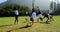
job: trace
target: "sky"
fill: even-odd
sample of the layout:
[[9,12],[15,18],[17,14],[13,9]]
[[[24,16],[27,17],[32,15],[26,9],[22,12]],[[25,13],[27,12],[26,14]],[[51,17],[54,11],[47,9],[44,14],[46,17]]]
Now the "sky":
[[0,0],[0,3],[7,1],[8,0]]
[[[38,6],[42,9],[47,9],[48,8],[49,10],[49,4],[48,6],[49,2],[49,1],[46,0],[42,1],[44,0],[37,0],[39,1],[35,0],[35,6]],[[9,0],[10,2],[15,1],[15,2],[18,1],[17,3],[21,2],[24,3],[24,1],[26,1],[25,5],[26,3],[26,5],[29,4],[27,5],[31,7],[31,5],[30,1],[32,0],[22,0],[21,1],[19,0],[11,0],[13,1]],[[0,3],[7,1],[8,0],[0,0]],[[59,2],[60,4],[60,0],[58,0]],[[44,2],[45,4],[42,3]],[[51,1],[53,0],[49,0]],[[55,2],[55,1],[54,0],[54,2]]]
[[[7,1],[7,0],[0,0],[0,3]],[[58,0],[60,4],[60,0]],[[52,0],[50,0],[51,2]],[[53,0],[53,1],[55,1]]]
[[[7,1],[8,0],[0,0],[0,3]],[[60,0],[58,0],[59,2],[60,4]],[[51,1],[53,1],[51,0],[49,0]],[[54,1],[56,0],[53,0]]]

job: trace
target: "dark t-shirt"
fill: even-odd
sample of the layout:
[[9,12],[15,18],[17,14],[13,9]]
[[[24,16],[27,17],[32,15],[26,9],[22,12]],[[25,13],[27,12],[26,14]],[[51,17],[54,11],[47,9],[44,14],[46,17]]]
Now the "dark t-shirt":
[[38,11],[37,15],[42,14],[40,13],[42,12]]
[[33,10],[32,8],[32,13],[35,12],[34,8]]

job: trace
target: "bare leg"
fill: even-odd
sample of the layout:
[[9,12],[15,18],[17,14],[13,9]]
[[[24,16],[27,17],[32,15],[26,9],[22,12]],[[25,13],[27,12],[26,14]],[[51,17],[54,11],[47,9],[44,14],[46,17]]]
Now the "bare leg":
[[42,22],[43,24],[43,19],[42,18],[40,19]]
[[49,17],[46,22],[47,24],[49,19]]
[[50,16],[50,21],[54,21],[53,16]]
[[14,23],[15,25],[16,23],[16,18]]
[[18,23],[18,18],[17,20],[17,25]]
[[34,23],[34,18],[32,21],[32,26]]

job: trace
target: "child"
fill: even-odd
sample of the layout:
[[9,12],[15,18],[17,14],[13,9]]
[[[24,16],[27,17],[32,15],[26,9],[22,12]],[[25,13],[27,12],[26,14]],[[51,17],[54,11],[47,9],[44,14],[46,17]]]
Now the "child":
[[53,19],[53,15],[52,8],[50,8],[49,13],[50,21],[54,20]]
[[25,19],[26,21],[24,22],[29,22],[30,20],[30,15],[31,14],[27,13],[27,18]]
[[38,11],[38,21],[40,19],[42,22],[43,24],[43,19],[41,18],[43,18],[41,13],[39,8]]
[[15,12],[14,10],[15,14],[15,23],[13,24],[18,24],[18,17],[19,13],[17,8],[16,7],[14,8]]
[[49,18],[49,14],[45,14],[43,18],[44,20],[45,16],[47,18],[46,23],[48,23]]
[[30,21],[31,19],[32,22],[32,26],[34,22],[34,21],[36,18],[36,13],[34,9],[32,9],[32,13]]

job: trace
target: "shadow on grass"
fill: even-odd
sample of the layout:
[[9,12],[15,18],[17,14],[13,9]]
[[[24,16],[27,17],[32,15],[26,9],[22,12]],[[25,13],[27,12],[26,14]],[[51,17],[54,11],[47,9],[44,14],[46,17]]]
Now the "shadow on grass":
[[[45,22],[33,22],[36,23],[46,24],[50,24],[50,22],[49,21]],[[25,23],[27,22],[22,22]]]
[[25,26],[24,26],[18,29],[28,28],[32,26],[33,25],[27,25]]
[[1,25],[0,28],[3,27],[10,26],[14,24],[9,24],[11,25]]
[[22,29],[31,27],[33,25],[28,25],[15,29],[7,31],[5,32],[10,32],[14,30]]

